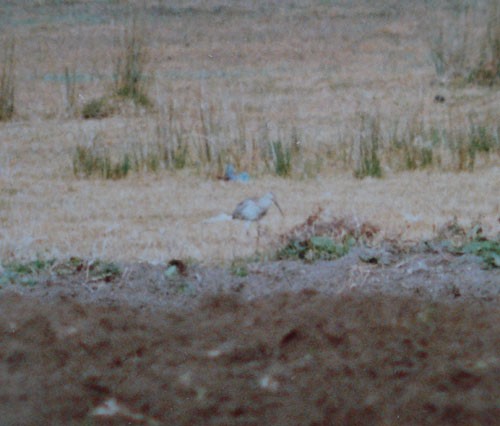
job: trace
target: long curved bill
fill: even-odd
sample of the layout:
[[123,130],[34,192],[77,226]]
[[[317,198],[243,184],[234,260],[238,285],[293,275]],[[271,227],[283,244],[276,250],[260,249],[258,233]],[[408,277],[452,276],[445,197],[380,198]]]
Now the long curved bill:
[[284,214],[282,210],[277,201],[277,200],[274,199],[273,201],[276,206],[280,212],[283,217],[284,215]]

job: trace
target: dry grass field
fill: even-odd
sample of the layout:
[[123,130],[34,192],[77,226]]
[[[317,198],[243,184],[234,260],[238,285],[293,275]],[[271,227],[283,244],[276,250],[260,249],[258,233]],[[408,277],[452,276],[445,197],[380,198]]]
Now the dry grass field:
[[[0,124],[0,254],[3,259],[75,255],[113,259],[163,261],[174,257],[213,261],[251,254],[255,247],[240,223],[203,224],[204,220],[222,212],[229,213],[242,198],[273,190],[287,213],[283,220],[274,211],[266,220],[268,245],[319,207],[336,216],[348,216],[377,223],[389,236],[412,239],[428,237],[437,227],[456,216],[464,225],[480,220],[491,235],[497,233],[500,214],[498,136],[500,94],[496,87],[454,83],[452,62],[447,72],[439,74],[432,58],[440,32],[452,38],[452,23],[459,24],[465,15],[470,48],[464,60],[475,61],[473,41],[486,29],[476,23],[486,24],[484,3],[466,15],[452,2],[356,2],[350,5],[339,2],[137,2],[138,10],[123,2],[44,1],[32,3],[19,1],[2,6],[2,45],[15,38],[15,114],[12,120]],[[471,122],[491,128],[497,144],[487,155],[478,153],[473,172],[454,158],[453,148],[435,147],[433,164],[407,171],[403,154],[388,147],[380,152],[382,179],[354,179],[360,139],[375,129],[360,125],[360,116],[370,116],[378,123],[381,143],[391,144],[391,132],[400,132],[402,141],[428,137],[428,129],[460,133],[470,131]],[[183,170],[138,171],[120,180],[75,176],[72,164],[77,146],[100,145],[115,155],[139,145],[144,152],[158,142],[158,128],[168,127],[168,119],[183,129],[190,155]],[[145,70],[147,93],[155,106],[149,110],[122,102],[118,111],[108,118],[83,120],[79,113],[88,101],[105,95],[113,84],[114,56],[120,56],[118,40],[130,26],[130,15],[137,16],[146,51]],[[265,143],[276,139],[293,145],[291,178],[276,177]],[[250,183],[222,182],[215,179],[226,161],[251,174]],[[211,161],[199,154],[201,135],[208,138],[212,152]],[[200,123],[200,110],[215,121],[204,130]],[[445,103],[434,102],[435,95],[445,96]],[[65,80],[65,68],[72,77]]]
[[[500,174],[500,8],[497,0],[205,0],[9,0],[0,3],[0,384],[0,424],[5,425],[265,425],[494,425],[499,415]],[[274,192],[285,214],[273,207],[262,220],[258,247],[257,228],[236,220],[217,221],[246,197]],[[247,182],[223,179],[227,163],[250,175]]]

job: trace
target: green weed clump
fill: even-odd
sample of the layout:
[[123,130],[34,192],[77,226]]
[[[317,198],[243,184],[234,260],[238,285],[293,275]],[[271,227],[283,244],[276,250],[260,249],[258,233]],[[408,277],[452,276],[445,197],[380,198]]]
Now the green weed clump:
[[13,39],[4,45],[1,74],[0,75],[0,121],[10,120],[13,116],[15,111],[15,43]]
[[471,241],[465,244],[456,251],[464,254],[473,254],[482,258],[484,262],[488,267],[495,268],[500,268],[500,240],[495,240],[480,239]]
[[55,264],[55,259],[45,260],[41,259],[37,259],[33,261],[23,262],[15,261],[7,263],[3,265],[3,270],[0,274],[0,287],[7,284],[19,284],[27,286],[33,286],[37,284],[41,274],[50,269]]
[[297,226],[282,237],[283,245],[276,253],[276,259],[301,259],[305,261],[311,262],[319,260],[334,260],[347,254],[354,246],[358,245],[363,246],[371,243],[376,235],[379,233],[379,227],[367,222],[360,224],[350,218],[334,218],[327,221],[321,220],[321,208],[308,217],[304,223]]
[[287,177],[291,175],[292,168],[291,157],[292,159],[291,149],[289,146],[285,146],[281,140],[276,141],[270,141],[270,147],[271,155],[274,166],[274,170],[276,175],[282,177]]
[[352,247],[356,244],[356,240],[351,236],[341,241],[335,241],[332,237],[318,235],[305,239],[292,239],[282,248],[277,252],[276,256],[278,260],[289,259],[300,259],[308,261],[327,260],[334,260],[347,254]]
[[500,238],[489,239],[484,235],[483,226],[479,223],[475,223],[468,229],[460,225],[456,217],[452,220],[443,225],[433,243],[456,255],[462,255],[469,254],[477,256],[481,258],[487,268],[500,268]]
[[96,98],[89,101],[83,106],[82,111],[82,117],[85,119],[100,119],[105,118],[113,114],[115,109],[112,105],[107,97],[99,97],[101,98]]
[[76,257],[72,257],[66,260],[58,261],[55,259],[38,259],[26,262],[14,261],[2,265],[0,272],[0,288],[4,285],[20,284],[26,286],[33,286],[44,280],[53,276],[66,276],[84,272],[88,281],[99,281],[110,282],[121,275],[121,268],[115,263],[97,259],[92,261],[87,261]]
[[230,271],[233,276],[236,276],[242,278],[248,276],[249,273],[248,264],[249,261],[245,259],[236,259],[231,263],[230,267]]

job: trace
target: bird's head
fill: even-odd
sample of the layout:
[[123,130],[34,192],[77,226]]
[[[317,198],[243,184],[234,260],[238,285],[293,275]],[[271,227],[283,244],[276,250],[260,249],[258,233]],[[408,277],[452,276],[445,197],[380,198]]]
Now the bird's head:
[[270,192],[262,197],[268,199],[269,201],[274,203],[280,212],[283,217],[284,215],[284,214],[280,206],[274,193],[272,192]]

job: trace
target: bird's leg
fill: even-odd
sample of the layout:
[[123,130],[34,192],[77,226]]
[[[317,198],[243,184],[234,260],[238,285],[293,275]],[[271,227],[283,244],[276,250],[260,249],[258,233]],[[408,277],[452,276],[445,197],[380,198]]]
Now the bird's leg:
[[260,231],[260,224],[261,223],[257,222],[257,232],[256,249],[257,254],[259,250]]
[[245,229],[247,234],[247,238],[250,235],[249,232],[251,224],[251,221],[245,221]]

